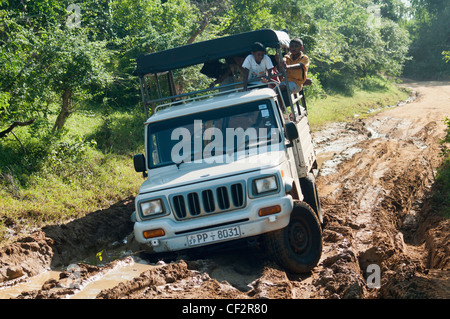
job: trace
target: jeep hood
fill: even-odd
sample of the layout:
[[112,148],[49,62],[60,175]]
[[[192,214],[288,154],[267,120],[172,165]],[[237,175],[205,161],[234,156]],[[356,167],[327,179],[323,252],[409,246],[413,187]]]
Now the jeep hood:
[[178,187],[230,176],[266,169],[280,165],[285,159],[285,155],[284,151],[273,151],[273,152],[242,157],[229,163],[206,163],[203,159],[201,163],[190,162],[177,165],[172,165],[150,170],[148,179],[140,186],[140,194],[145,193]]

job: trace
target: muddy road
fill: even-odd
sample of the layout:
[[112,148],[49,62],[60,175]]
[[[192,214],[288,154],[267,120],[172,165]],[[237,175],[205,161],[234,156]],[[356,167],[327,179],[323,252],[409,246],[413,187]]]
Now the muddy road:
[[134,209],[133,199],[126,200],[111,207],[61,225],[51,225],[0,248],[0,298],[36,299],[47,298],[99,298],[103,299],[128,298],[138,299],[207,298],[251,299],[258,298],[283,299],[308,298],[314,299],[363,298],[450,298],[450,221],[435,214],[431,199],[436,169],[441,164],[439,140],[445,136],[444,116],[450,116],[450,83],[428,82],[404,84],[418,94],[413,101],[388,109],[368,119],[329,126],[313,134],[320,165],[317,180],[324,218],[324,242],[321,262],[311,273],[296,275],[287,273],[266,257],[257,242],[241,242],[215,250],[185,251],[169,255],[154,257],[142,254],[131,239],[132,226],[130,216]]

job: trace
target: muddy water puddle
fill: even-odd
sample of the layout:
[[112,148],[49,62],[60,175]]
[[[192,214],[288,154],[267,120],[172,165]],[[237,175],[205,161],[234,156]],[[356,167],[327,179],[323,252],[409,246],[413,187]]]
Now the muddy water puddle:
[[313,139],[317,157],[318,167],[322,176],[335,173],[339,164],[348,159],[358,152],[363,150],[353,146],[366,139],[368,136],[347,130],[346,123],[334,123],[327,128],[316,133],[313,133]]
[[156,268],[157,266],[144,263],[140,262],[136,262],[133,260],[130,262],[126,262],[121,264],[104,274],[97,276],[88,282],[78,291],[75,294],[68,297],[70,299],[95,299],[98,294],[103,290],[112,288],[123,282],[130,280],[138,276],[143,272],[150,269]]
[[53,279],[57,280],[61,272],[59,271],[48,270],[36,276],[29,278],[21,278],[15,282],[11,282],[10,285],[0,287],[0,299],[9,299],[14,298],[21,294],[21,293],[25,291],[29,291],[41,289],[42,285],[47,281]]
[[[62,288],[68,288],[73,289],[73,293],[66,295],[66,299],[95,299],[98,294],[103,290],[113,288],[121,283],[132,279],[140,275],[143,272],[158,267],[157,265],[149,263],[137,257],[129,257],[120,260],[116,260],[113,267],[101,267],[98,273],[86,279],[81,278],[81,268],[77,264],[73,264],[58,270],[48,270],[38,275],[31,277],[22,277],[4,284],[0,288],[0,299],[11,299],[16,298],[25,292],[29,292],[41,290],[48,283],[52,281],[59,282],[58,286]],[[60,280],[64,271],[71,271],[71,280],[67,281],[63,284]]]
[[[359,143],[369,140],[378,139],[385,140],[391,138],[391,134],[395,135],[399,132],[402,132],[402,128],[412,124],[409,121],[397,118],[385,118],[383,119],[376,119],[370,122],[365,122],[361,120],[357,120],[349,123],[344,122],[334,123],[330,124],[325,128],[313,133],[313,141],[320,175],[325,176],[337,172],[339,164],[350,159],[357,153],[364,151],[364,149],[359,147]],[[421,140],[404,133],[396,138],[412,141],[418,148],[423,149],[427,147]]]

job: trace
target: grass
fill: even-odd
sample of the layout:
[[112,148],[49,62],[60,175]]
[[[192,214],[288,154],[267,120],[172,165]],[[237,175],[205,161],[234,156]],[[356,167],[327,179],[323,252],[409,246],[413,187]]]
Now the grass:
[[29,217],[38,223],[45,222],[54,222],[79,217],[89,212],[108,206],[121,199],[134,195],[140,185],[139,177],[130,166],[131,161],[129,157],[96,154],[88,158],[90,168],[83,168],[83,174],[78,174],[70,178],[56,174],[44,173],[37,174],[29,181],[28,185],[20,187],[16,185],[14,190],[4,188],[0,189],[0,210],[4,216],[20,220]]
[[438,208],[436,212],[442,216],[446,218],[450,218],[450,156],[447,156],[444,160],[443,164],[441,166],[438,170],[437,179],[436,178],[437,184],[437,190],[433,193],[433,197]]
[[437,205],[437,213],[445,217],[446,218],[450,218],[450,146],[450,118],[446,117],[443,120],[447,127],[447,133],[445,137],[441,142],[441,147],[442,151],[441,156],[443,157],[443,161],[440,167],[438,168],[436,178],[436,189],[433,195],[434,200]]
[[404,89],[399,87],[392,81],[386,80],[382,78],[373,78],[370,87],[356,89],[352,96],[344,95],[340,94],[328,95],[322,98],[311,101],[307,101],[309,121],[313,130],[318,129],[328,123],[333,122],[344,122],[358,118],[365,118],[374,114],[386,107],[394,105],[409,98],[410,93]]
[[[107,121],[99,114],[80,112],[74,114],[67,122],[65,135],[59,140],[48,143],[32,138],[27,127],[16,129],[15,133],[23,143],[27,152],[25,154],[17,141],[12,136],[2,140],[0,146],[0,243],[9,241],[12,237],[47,224],[61,223],[107,207],[119,201],[136,195],[143,177],[134,171],[132,155],[143,150],[143,120],[131,112],[114,112],[109,115]],[[105,122],[109,123],[108,133],[110,137],[108,142],[104,142]],[[132,126],[138,122],[136,131],[119,123],[126,123]]]

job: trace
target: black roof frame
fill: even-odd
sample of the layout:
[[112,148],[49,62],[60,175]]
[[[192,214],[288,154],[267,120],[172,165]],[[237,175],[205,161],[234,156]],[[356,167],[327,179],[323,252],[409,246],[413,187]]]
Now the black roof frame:
[[137,59],[137,67],[133,74],[142,77],[146,75],[160,73],[186,67],[219,59],[250,53],[253,42],[260,42],[267,47],[276,48],[288,47],[289,37],[285,31],[276,31],[269,29],[262,29],[260,30],[252,31],[191,44],[152,53],[140,55]]
[[[178,69],[220,59],[247,54],[251,54],[251,47],[255,42],[259,42],[268,48],[275,48],[281,57],[282,49],[288,49],[290,40],[288,33],[285,31],[277,31],[270,29],[259,29],[261,30],[251,31],[186,45],[148,54],[142,54],[136,59],[137,63],[137,67],[133,74],[139,77],[140,86],[146,117],[148,117],[148,105],[167,100],[174,102],[182,98],[199,94],[203,94],[209,91],[218,89],[217,87],[204,89],[197,91],[181,94],[177,94],[175,87],[172,71]],[[148,90],[148,84],[145,78],[151,75],[155,75],[159,98],[155,99],[150,98]],[[168,81],[170,96],[163,98],[159,81],[159,76],[166,74]],[[288,105],[300,107],[297,101],[294,105],[289,87],[286,82]],[[304,98],[303,91],[300,94],[302,104],[306,111],[306,106]],[[281,74],[287,82],[286,70],[282,69]],[[218,87],[221,88],[234,85],[231,84]]]

